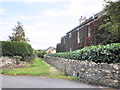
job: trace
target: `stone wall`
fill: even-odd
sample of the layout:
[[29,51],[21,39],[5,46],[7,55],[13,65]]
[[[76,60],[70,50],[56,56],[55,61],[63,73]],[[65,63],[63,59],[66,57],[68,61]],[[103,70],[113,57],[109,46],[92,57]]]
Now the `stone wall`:
[[[20,66],[21,67],[25,65],[27,63],[22,61],[19,60],[19,61],[14,58],[4,57],[0,57],[0,70],[3,69],[8,69],[18,67]],[[19,64],[16,63],[20,62],[19,63]]]
[[73,60],[61,58],[53,57],[46,56],[45,59],[45,61],[59,69],[63,71],[69,75],[71,76],[75,76],[79,78],[79,80],[84,82],[96,85],[100,85],[107,86],[111,87],[118,88],[120,87],[120,64],[115,64],[99,63],[89,62],[87,61]]

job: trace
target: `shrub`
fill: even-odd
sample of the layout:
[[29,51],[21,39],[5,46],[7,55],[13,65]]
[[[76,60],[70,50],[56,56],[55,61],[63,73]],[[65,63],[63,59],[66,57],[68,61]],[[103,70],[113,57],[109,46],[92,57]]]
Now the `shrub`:
[[16,56],[21,56],[22,58],[23,61],[24,59],[23,58],[27,56],[32,56],[33,54],[33,50],[30,44],[22,42],[18,42],[12,41],[13,42],[9,41],[0,41],[1,44],[2,42],[2,54],[1,55],[3,56],[7,56],[11,57]]
[[16,63],[16,64],[20,64],[20,59],[23,57],[19,56],[13,56],[14,59],[15,57]]
[[25,61],[29,63],[33,63],[33,61],[35,58],[35,56],[33,55],[29,56],[23,56],[21,59],[21,61]]
[[120,63],[120,43],[112,43],[114,44],[102,45],[92,46],[86,47],[82,49],[70,52],[62,53],[51,54],[47,54],[47,56],[50,56],[64,58],[68,59],[81,60],[85,60],[92,61],[98,63],[103,63],[101,62],[106,63]]
[[44,55],[47,53],[44,51],[39,51],[37,54],[38,57],[44,58]]

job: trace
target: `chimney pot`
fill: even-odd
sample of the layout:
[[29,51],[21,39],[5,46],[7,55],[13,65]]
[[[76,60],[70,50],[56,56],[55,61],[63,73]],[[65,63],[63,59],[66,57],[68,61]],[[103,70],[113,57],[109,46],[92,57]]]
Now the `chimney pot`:
[[81,18],[80,17],[79,21],[81,25],[85,20],[86,22],[86,17],[82,18],[84,17],[82,15]]

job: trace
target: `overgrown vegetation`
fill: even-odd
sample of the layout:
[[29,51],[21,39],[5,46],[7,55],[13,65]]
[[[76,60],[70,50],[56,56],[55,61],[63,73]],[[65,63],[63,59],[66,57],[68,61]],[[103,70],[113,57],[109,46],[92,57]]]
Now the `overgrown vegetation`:
[[39,58],[44,58],[44,55],[47,53],[43,50],[38,50],[40,51],[36,50],[35,52],[36,56],[41,57]]
[[95,30],[95,38],[96,42],[94,43],[99,44],[105,44],[116,43],[120,43],[120,2],[119,0],[115,2],[110,1],[106,2],[105,9],[104,7],[105,14],[104,19],[103,23],[104,22],[99,28],[98,30]]
[[[2,42],[2,52],[0,56],[7,56],[12,57],[17,56],[21,56],[21,60],[26,61],[28,61],[29,59],[29,62],[32,57],[33,57],[33,50],[30,44],[22,42],[8,41],[0,41],[1,44]],[[29,57],[31,58],[28,58]]]
[[92,46],[86,47],[82,49],[70,52],[62,53],[51,54],[47,54],[47,56],[59,57],[62,58],[70,59],[79,60],[85,60],[92,61],[98,63],[103,63],[101,62],[106,63],[120,63],[120,43],[113,43],[115,44],[102,45]]
[[54,67],[50,66],[50,65],[43,61],[43,59],[39,58],[36,57],[33,63],[31,64],[26,64],[28,65],[24,68],[17,68],[6,70],[0,71],[0,73],[10,75],[27,75],[38,76],[42,76],[55,78],[59,78],[72,80],[76,80],[77,78],[76,77],[64,76],[64,73],[61,71],[57,70],[53,70]]

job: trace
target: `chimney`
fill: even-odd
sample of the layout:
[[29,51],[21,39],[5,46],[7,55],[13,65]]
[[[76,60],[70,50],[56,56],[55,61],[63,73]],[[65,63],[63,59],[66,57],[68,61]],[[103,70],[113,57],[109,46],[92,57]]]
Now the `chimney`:
[[81,19],[80,17],[79,21],[81,25],[85,20],[86,22],[86,17],[82,17],[81,15]]

